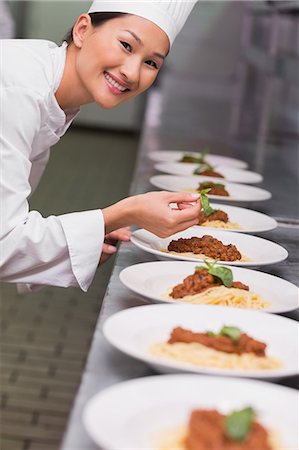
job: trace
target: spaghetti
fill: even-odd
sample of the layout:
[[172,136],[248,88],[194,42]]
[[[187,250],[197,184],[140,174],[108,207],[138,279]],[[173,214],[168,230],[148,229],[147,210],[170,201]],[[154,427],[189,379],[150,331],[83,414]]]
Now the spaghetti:
[[272,370],[282,367],[282,363],[275,358],[266,356],[257,356],[253,353],[244,353],[240,354],[232,353],[228,353],[211,348],[196,342],[190,343],[178,342],[171,344],[164,342],[157,342],[151,346],[150,353],[155,356],[181,362],[189,363],[196,366],[212,368],[229,369],[250,371],[261,370]]
[[[203,304],[223,306],[233,307],[245,309],[257,309],[262,310],[269,307],[270,303],[264,300],[262,296],[256,293],[242,289],[234,288],[228,288],[222,285],[223,286],[209,288],[202,292],[194,295],[188,295],[175,300],[178,301],[194,304]],[[170,288],[167,293],[163,297],[166,299],[174,300],[170,294],[174,288]]]
[[225,223],[224,221],[218,220],[213,220],[209,221],[206,221],[201,224],[200,225],[200,226],[216,228],[220,229],[224,229],[241,230],[242,228],[239,224],[230,222],[229,221]]
[[[180,252],[170,251],[166,249],[161,249],[162,252],[176,255],[181,256],[179,257],[184,256],[190,258],[194,258],[203,260],[214,261],[214,259],[212,258],[207,257],[206,255],[202,253],[196,254],[192,252]],[[229,261],[232,262],[252,262],[252,260],[248,257],[244,255],[241,255],[241,258],[235,261]]]

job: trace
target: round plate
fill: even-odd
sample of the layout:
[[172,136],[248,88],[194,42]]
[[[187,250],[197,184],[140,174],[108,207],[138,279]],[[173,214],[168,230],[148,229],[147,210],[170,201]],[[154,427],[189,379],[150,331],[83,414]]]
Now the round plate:
[[[154,302],[165,303],[178,304],[178,300],[170,299],[164,297],[170,287],[174,286],[182,282],[184,278],[193,273],[197,264],[189,262],[177,261],[158,261],[133,265],[122,270],[120,274],[120,279],[123,284],[132,291]],[[271,304],[263,311],[275,313],[280,313],[294,310],[299,306],[298,295],[298,287],[291,283],[281,278],[263,272],[230,266],[233,273],[234,280],[240,281],[249,286],[251,291],[260,295]],[[197,306],[201,308],[203,306],[194,304],[193,307]],[[185,305],[181,301],[180,306]],[[213,306],[215,309],[219,306]]]
[[[241,229],[221,229],[221,231],[239,232],[248,233],[253,233],[272,230],[278,226],[277,221],[273,218],[262,213],[253,210],[222,204],[218,204],[210,203],[212,208],[221,210],[227,213],[231,223],[235,223],[239,225]],[[219,228],[205,226],[203,227],[201,226],[202,229],[211,230],[220,230]]]
[[[191,155],[197,157],[199,156],[200,152],[177,151],[169,150],[161,150],[157,151],[149,152],[148,156],[150,159],[159,162],[179,162],[182,157],[186,155]],[[244,161],[235,158],[219,155],[207,153],[205,160],[209,163],[213,165],[224,165],[237,168],[244,169],[248,168],[248,164]],[[191,163],[185,163],[187,165]]]
[[143,450],[157,450],[159,437],[165,431],[187,423],[192,409],[216,409],[225,414],[251,405],[256,411],[260,422],[265,426],[275,430],[279,433],[283,448],[293,449],[297,448],[297,415],[298,397],[295,390],[261,381],[186,374],[179,375],[162,375],[131,380],[116,385],[96,394],[86,405],[83,415],[83,422],[88,433],[95,442],[104,450],[128,449]]
[[[209,176],[209,178],[215,182],[221,182],[221,180],[225,181],[241,183],[258,183],[263,181],[263,177],[259,174],[255,172],[224,166],[214,166],[214,170],[222,174],[224,178]],[[185,177],[194,175],[194,171],[198,166],[198,164],[174,163],[170,162],[168,163],[160,163],[155,165],[155,169],[162,172],[174,175],[185,176]]]
[[276,263],[282,261],[288,257],[288,251],[281,246],[271,241],[254,236],[226,231],[211,230],[207,231],[204,227],[191,227],[184,231],[175,234],[167,238],[160,238],[144,229],[140,229],[133,232],[131,238],[131,242],[138,247],[148,252],[156,255],[159,259],[166,260],[170,259],[201,262],[204,258],[199,258],[195,256],[186,256],[182,254],[168,253],[164,251],[172,240],[176,240],[182,238],[201,237],[205,235],[211,235],[221,241],[225,245],[234,244],[242,255],[248,257],[251,261],[219,261],[219,263],[227,265],[250,266],[256,266]]
[[[154,186],[164,190],[178,192],[197,192],[197,188],[200,182],[211,181],[211,177],[197,176],[191,176],[187,177],[171,175],[158,175],[150,178],[150,183]],[[231,183],[218,180],[217,183],[223,184],[230,195],[228,196],[211,195],[207,194],[209,198],[224,201],[263,201],[271,198],[271,193],[266,190],[252,186],[248,186],[243,184]]]
[[[147,363],[159,371],[167,373],[178,372],[187,372],[269,379],[276,379],[282,377],[296,375],[298,371],[297,357],[298,349],[296,344],[298,333],[298,323],[293,320],[274,315],[219,306],[216,315],[214,306],[201,305],[201,308],[196,308],[192,305],[177,305],[170,307],[166,305],[148,305],[127,309],[117,313],[106,320],[103,330],[105,336],[110,343],[119,350],[129,355]],[[256,339],[267,344],[267,355],[275,358],[282,362],[283,367],[272,370],[245,370],[210,368],[182,362],[152,355],[149,347],[158,342],[167,342],[172,330],[179,326],[197,333],[209,330],[218,333],[224,325],[236,326],[240,328],[243,332]]]

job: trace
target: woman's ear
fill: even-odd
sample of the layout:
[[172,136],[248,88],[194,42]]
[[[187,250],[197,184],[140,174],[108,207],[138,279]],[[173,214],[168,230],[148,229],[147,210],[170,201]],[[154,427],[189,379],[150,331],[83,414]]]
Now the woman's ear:
[[78,17],[78,18],[73,28],[73,41],[74,43],[77,48],[81,48],[84,40],[87,35],[89,35],[89,34],[93,27],[90,16],[87,14],[83,14]]

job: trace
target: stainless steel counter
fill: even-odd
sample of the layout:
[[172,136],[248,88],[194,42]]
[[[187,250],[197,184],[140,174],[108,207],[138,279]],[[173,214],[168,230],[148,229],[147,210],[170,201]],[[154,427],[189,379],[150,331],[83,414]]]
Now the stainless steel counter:
[[[62,446],[62,450],[96,450],[97,446],[92,442],[85,431],[82,421],[82,411],[88,400],[97,392],[111,385],[125,380],[154,374],[155,372],[146,365],[120,353],[107,343],[102,334],[102,326],[104,322],[111,314],[129,307],[145,304],[144,300],[125,288],[119,281],[119,274],[122,269],[133,264],[156,260],[156,258],[136,248],[130,242],[121,245],[113,272],[105,297],[94,335],[94,337],[80,387],[73,408]],[[287,146],[288,158],[283,155],[281,146],[277,147],[270,146],[264,150],[264,187],[273,193],[273,200],[243,206],[265,212],[273,216],[284,218],[277,229],[259,235],[283,245],[289,252],[289,258],[281,263],[263,267],[262,271],[277,275],[296,284],[298,280],[298,265],[299,231],[294,204],[297,169],[293,167],[297,157],[294,148]],[[152,189],[148,181],[150,176],[154,173],[153,162],[148,159],[147,155],[149,151],[165,148],[186,149],[194,148],[194,139],[172,137],[163,133],[163,128],[153,115],[157,107],[157,93],[153,92],[149,100],[147,112],[139,155],[131,190],[132,194],[144,192]],[[238,146],[228,151],[215,144],[213,148],[213,153],[221,153],[247,160],[251,167],[255,157],[255,147]],[[281,384],[296,387],[296,379],[293,377],[280,380]],[[296,312],[283,314],[292,318],[296,318]]]

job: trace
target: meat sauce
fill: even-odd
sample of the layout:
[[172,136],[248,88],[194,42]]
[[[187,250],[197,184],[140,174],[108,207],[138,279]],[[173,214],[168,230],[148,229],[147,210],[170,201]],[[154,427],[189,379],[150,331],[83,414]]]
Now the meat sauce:
[[205,222],[210,221],[221,221],[225,223],[227,223],[229,219],[227,213],[221,210],[216,210],[216,211],[209,215],[204,214],[204,213],[202,210],[199,214],[199,222],[198,224],[200,225]]
[[229,196],[229,192],[225,189],[224,185],[216,183],[210,182],[201,182],[198,187],[198,191],[204,190],[206,189],[210,189],[210,192],[209,190],[208,195],[228,196]]
[[232,244],[225,245],[219,240],[209,235],[205,235],[200,238],[199,237],[185,238],[181,238],[177,240],[172,240],[168,246],[168,251],[172,251],[176,252],[181,253],[191,252],[195,254],[202,254],[213,259],[219,259],[223,261],[235,261],[241,259],[241,254],[238,250],[236,246]]
[[212,170],[204,170],[199,173],[199,174],[203,176],[207,176],[214,177],[223,178],[225,177],[221,174]]
[[172,331],[171,335],[168,341],[169,344],[173,344],[178,342],[187,343],[198,343],[222,352],[229,353],[234,353],[240,355],[243,353],[253,353],[259,357],[264,357],[267,345],[264,343],[256,340],[244,333],[242,333],[239,340],[233,341],[229,336],[221,335],[211,336],[207,333],[195,333],[189,330],[179,327],[175,327]]
[[188,426],[188,433],[185,439],[185,446],[187,450],[272,450],[272,449],[268,442],[268,432],[262,425],[255,421],[254,421],[248,434],[244,441],[235,441],[226,436],[224,424],[226,416],[220,413],[216,410],[193,410]]
[[[194,274],[187,276],[183,281],[183,282],[174,287],[170,295],[173,299],[182,298],[188,295],[194,295],[203,292],[204,290],[222,285],[221,280],[213,275],[209,274],[205,268],[200,270],[195,270]],[[238,281],[232,283],[232,287],[240,289],[249,290],[248,286]]]

